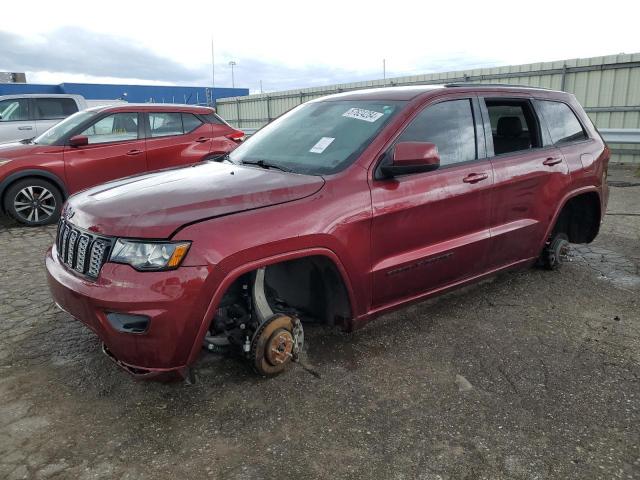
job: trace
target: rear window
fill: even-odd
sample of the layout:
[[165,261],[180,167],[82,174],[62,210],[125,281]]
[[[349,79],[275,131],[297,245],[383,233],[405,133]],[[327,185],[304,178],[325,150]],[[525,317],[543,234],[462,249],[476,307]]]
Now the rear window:
[[180,113],[154,112],[149,114],[149,118],[151,134],[151,137],[160,137],[167,136],[182,135],[183,133],[182,117]]
[[536,101],[539,110],[546,122],[548,126],[551,139],[554,144],[560,144],[583,140],[588,138],[581,124],[574,113],[568,105],[560,102],[543,100]]
[[78,111],[76,103],[72,98],[36,98],[35,101],[36,119],[40,119],[44,120],[51,119],[59,119],[64,118]]

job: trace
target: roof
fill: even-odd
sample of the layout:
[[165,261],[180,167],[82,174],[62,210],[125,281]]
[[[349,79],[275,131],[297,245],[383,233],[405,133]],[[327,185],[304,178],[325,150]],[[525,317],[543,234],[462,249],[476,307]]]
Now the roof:
[[107,110],[114,111],[128,111],[133,109],[139,111],[150,111],[173,112],[183,112],[208,113],[212,113],[214,112],[213,108],[204,106],[180,104],[152,103],[120,103],[112,105],[106,105],[94,107],[88,110],[101,111]]
[[429,85],[420,85],[389,87],[361,89],[334,94],[322,97],[313,101],[354,100],[411,100],[421,95],[428,93],[433,93],[447,89],[458,89],[471,92],[476,91],[484,91],[488,90],[521,92],[544,92],[562,94],[567,94],[564,92],[541,88],[516,85],[496,84],[466,83],[468,84],[455,83],[457,84]]

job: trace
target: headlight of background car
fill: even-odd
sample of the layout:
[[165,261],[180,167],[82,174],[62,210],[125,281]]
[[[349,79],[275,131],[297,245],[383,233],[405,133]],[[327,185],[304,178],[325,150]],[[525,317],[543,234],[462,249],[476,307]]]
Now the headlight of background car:
[[175,269],[180,265],[186,254],[190,246],[190,242],[148,242],[118,239],[112,251],[110,258],[111,262],[128,264],[137,270],[154,271]]

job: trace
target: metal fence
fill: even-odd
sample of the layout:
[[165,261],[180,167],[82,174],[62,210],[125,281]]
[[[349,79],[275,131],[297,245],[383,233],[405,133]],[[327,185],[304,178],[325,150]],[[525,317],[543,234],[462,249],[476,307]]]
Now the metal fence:
[[[254,129],[262,126],[292,108],[309,100],[330,94],[359,89],[386,86],[443,84],[457,82],[480,83],[485,82],[549,88],[566,91],[575,94],[600,131],[615,130],[640,129],[640,53],[636,53],[510,66],[494,68],[439,73],[351,83],[221,99],[217,101],[218,113],[233,125],[242,129]],[[640,144],[628,142],[634,135],[629,134],[604,135],[614,152],[612,161],[626,163],[640,163]],[[620,141],[621,135],[626,137],[626,141]]]

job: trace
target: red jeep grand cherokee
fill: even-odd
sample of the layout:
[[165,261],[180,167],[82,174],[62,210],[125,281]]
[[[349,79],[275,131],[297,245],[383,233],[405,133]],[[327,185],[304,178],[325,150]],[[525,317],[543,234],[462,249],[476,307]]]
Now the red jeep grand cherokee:
[[58,220],[63,202],[68,195],[103,182],[150,171],[194,163],[213,156],[224,154],[235,148],[244,135],[227,124],[209,108],[192,106],[143,104],[128,104],[112,107],[99,107],[74,114],[33,140],[0,145],[0,209],[21,223],[32,226],[54,223]]
[[558,265],[570,242],[591,242],[597,235],[607,199],[606,174],[610,151],[574,97],[563,92],[517,87],[471,85],[465,86],[386,88],[337,94],[301,105],[262,129],[223,160],[120,180],[91,189],[70,197],[59,226],[57,240],[46,256],[50,289],[57,304],[99,334],[110,357],[134,374],[151,375],[167,371],[187,372],[203,346],[211,350],[238,347],[261,375],[278,374],[304,346],[301,320],[338,324],[349,330],[360,327],[377,315],[509,268],[530,266],[538,261],[550,269]]

